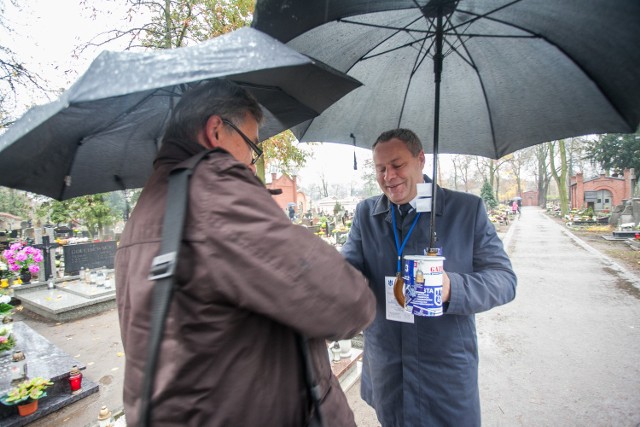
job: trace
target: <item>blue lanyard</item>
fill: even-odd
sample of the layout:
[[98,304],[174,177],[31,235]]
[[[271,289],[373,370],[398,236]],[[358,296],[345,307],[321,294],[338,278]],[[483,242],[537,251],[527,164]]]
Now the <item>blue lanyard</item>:
[[391,206],[392,219],[393,229],[395,240],[396,247],[398,255],[397,258],[397,273],[400,274],[401,272],[401,264],[402,252],[415,226],[416,225],[421,214],[421,212],[418,213],[401,245],[400,244],[396,226],[395,211],[395,207]]

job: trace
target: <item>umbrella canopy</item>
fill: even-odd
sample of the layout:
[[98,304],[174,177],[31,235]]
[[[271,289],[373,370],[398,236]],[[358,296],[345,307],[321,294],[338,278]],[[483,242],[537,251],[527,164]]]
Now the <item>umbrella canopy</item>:
[[152,170],[152,162],[159,148],[166,124],[182,93],[197,84],[213,78],[225,78],[237,82],[255,95],[264,110],[265,122],[260,135],[263,140],[306,120],[313,118],[347,93],[360,85],[357,81],[285,46],[281,43],[255,29],[244,28],[191,47],[140,53],[128,52],[102,52],[73,86],[52,103],[33,108],[11,126],[0,138],[0,185],[38,193],[60,200],[90,194],[142,187]]
[[[479,155],[495,159],[530,145],[561,138],[594,133],[635,131],[640,121],[640,80],[636,77],[640,62],[640,3],[636,0],[618,0],[613,4],[608,0],[558,1],[538,0],[331,0],[309,2],[305,0],[257,0],[252,26],[268,33],[299,51],[321,60],[363,82],[364,86],[346,96],[320,116],[292,129],[299,140],[349,143],[353,138],[359,146],[370,147],[382,131],[400,127],[410,128],[419,135],[427,151]],[[431,246],[436,242],[435,215],[430,215]],[[434,160],[432,179],[437,178],[437,164]],[[431,211],[435,211],[436,195],[433,191]]]
[[[530,145],[572,136],[609,132],[635,132],[640,120],[640,48],[640,2],[632,0],[549,1],[545,0],[350,0],[309,2],[305,0],[258,0],[252,25],[301,52],[324,62],[363,82],[364,86],[352,92],[315,119],[293,129],[300,140],[351,143],[353,133],[359,146],[370,147],[382,131],[398,127],[410,128],[420,136],[427,151],[433,151],[433,141],[439,137],[438,152],[479,155],[495,159]],[[440,94],[436,93],[434,65],[441,74]],[[439,43],[443,60],[439,63]]]

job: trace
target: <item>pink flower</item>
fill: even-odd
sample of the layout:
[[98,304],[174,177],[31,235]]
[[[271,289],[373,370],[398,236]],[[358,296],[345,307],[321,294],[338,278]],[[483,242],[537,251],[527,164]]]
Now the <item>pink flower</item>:
[[3,252],[8,264],[10,270],[15,272],[28,270],[33,274],[37,273],[39,269],[38,263],[43,261],[42,251],[36,248],[29,246],[23,246],[19,243],[15,243],[11,245],[9,250]]
[[1,344],[7,341],[8,338],[5,336],[0,336],[0,344]]

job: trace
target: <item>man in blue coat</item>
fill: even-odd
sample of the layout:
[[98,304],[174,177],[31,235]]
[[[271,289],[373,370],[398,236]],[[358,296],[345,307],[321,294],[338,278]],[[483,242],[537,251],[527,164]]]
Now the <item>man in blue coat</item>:
[[420,140],[411,130],[396,129],[382,133],[373,146],[373,156],[378,184],[384,194],[367,199],[358,205],[348,239],[342,251],[347,260],[367,276],[377,299],[377,313],[374,321],[365,332],[365,343],[361,389],[363,399],[374,408],[382,427],[445,426],[479,426],[481,422],[478,382],[478,351],[474,315],[510,301],[515,297],[517,279],[502,245],[479,197],[437,187],[436,228],[438,239],[436,245],[444,255],[443,294],[444,315],[437,317],[421,317],[411,315],[403,310],[393,297],[393,285],[398,269],[398,256],[423,255],[430,246],[429,225],[431,212],[417,212],[417,184],[431,181],[422,171],[425,164],[425,155]]

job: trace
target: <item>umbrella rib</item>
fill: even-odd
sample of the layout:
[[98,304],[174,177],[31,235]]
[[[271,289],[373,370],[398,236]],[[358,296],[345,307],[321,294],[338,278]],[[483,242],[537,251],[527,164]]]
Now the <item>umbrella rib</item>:
[[[367,26],[386,29],[395,30],[393,33],[386,37],[370,49],[369,52],[370,52],[399,33],[401,32],[405,32],[411,35],[412,30],[408,30],[406,27],[413,24],[422,18],[418,18],[413,20],[407,24],[404,28],[362,23],[354,21],[344,20],[339,20],[342,22],[351,23],[356,25]],[[423,39],[421,38],[408,43],[368,56],[366,54],[361,57],[360,60],[370,59],[375,57],[389,53],[403,48],[412,46],[413,44],[418,43]]]
[[[117,116],[112,120],[103,126],[92,133],[85,136],[79,141],[79,145],[83,145],[85,141],[102,132],[107,129],[113,124],[122,118],[130,113],[140,105],[163,90],[165,89],[163,88],[152,91],[146,96],[136,103],[129,108],[123,111]],[[177,96],[176,92],[168,91],[171,96]]]
[[422,19],[422,16],[412,21],[404,27],[398,27],[386,25],[369,23],[354,21],[347,19],[341,18],[337,20],[338,22],[345,23],[353,24],[361,26],[391,30],[395,30],[397,32],[407,32],[424,33],[428,35],[433,35],[434,33],[428,30],[408,29],[407,26],[412,24]]
[[424,60],[427,56],[426,54],[421,56],[419,53],[423,51],[427,38],[422,38],[422,45],[420,50],[416,56],[413,67],[410,73],[408,84],[406,85],[405,92],[403,99],[402,105],[398,119],[397,128],[400,128],[401,123],[407,98],[413,77]]
[[[468,58],[466,58],[460,53],[458,49],[450,45],[455,53],[460,56],[461,59],[469,64],[472,69],[474,70],[480,85],[482,92],[485,104],[487,111],[488,118],[491,134],[492,144],[494,148],[494,157],[497,158],[497,145],[496,141],[495,128],[488,97],[486,91],[485,85],[481,75],[478,71],[476,64],[464,41],[458,35],[458,38],[461,44],[461,48],[465,51]],[[453,30],[457,32],[456,28]]]
[[[410,47],[429,38],[425,37],[423,38],[414,40],[414,41],[406,43],[402,45],[399,45],[384,51],[369,55],[363,55],[360,60],[372,59],[378,56],[384,55],[394,51],[402,49],[406,47]],[[379,45],[389,39],[385,39],[378,44]],[[374,48],[378,46],[374,46],[370,51],[374,49]]]
[[514,0],[511,2],[503,5],[487,12],[482,14],[480,14],[466,10],[455,9],[458,13],[465,14],[472,16],[473,18],[467,21],[463,22],[456,26],[453,26],[452,29],[465,25],[468,25],[472,23],[481,19],[487,19],[504,24],[509,25],[508,23],[499,20],[495,18],[491,18],[489,15],[493,14],[503,9],[508,8],[512,6],[517,3],[519,3],[523,0]]

